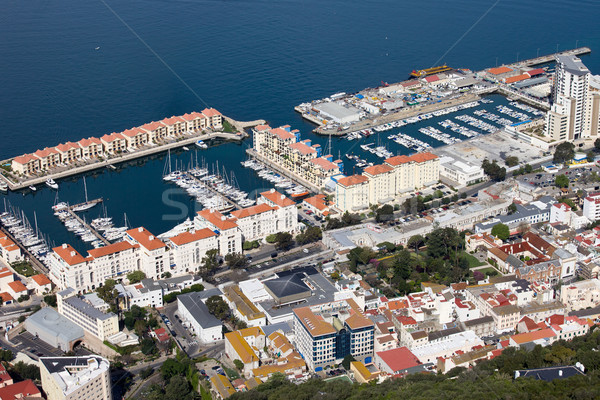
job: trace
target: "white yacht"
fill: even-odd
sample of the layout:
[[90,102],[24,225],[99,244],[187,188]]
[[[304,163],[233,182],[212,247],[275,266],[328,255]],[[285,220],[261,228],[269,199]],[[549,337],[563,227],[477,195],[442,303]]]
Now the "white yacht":
[[208,148],[207,144],[203,141],[202,140],[199,140],[196,142],[196,146],[202,149],[206,149]]
[[37,189],[34,185],[31,185],[30,184],[29,189],[34,192],[38,190]]
[[59,187],[57,183],[51,178],[47,179],[46,182],[45,182],[47,186],[53,189],[58,190]]
[[0,181],[0,192],[8,192],[8,186],[6,182],[2,181]]

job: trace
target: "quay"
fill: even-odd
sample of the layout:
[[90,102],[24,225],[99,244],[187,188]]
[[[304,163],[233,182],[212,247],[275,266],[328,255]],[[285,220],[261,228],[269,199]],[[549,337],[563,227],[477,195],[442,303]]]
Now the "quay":
[[315,193],[319,193],[321,189],[313,184],[302,178],[288,171],[259,154],[254,150],[254,149],[250,148],[245,151],[250,157],[264,164],[269,168],[284,176],[288,178],[294,182],[303,186],[307,188],[311,192]]
[[525,66],[529,67],[543,64],[553,62],[556,56],[561,55],[565,55],[578,56],[591,53],[591,49],[588,47],[581,47],[573,49],[547,55],[521,61],[511,65],[524,67]]
[[[371,128],[376,126],[393,122],[436,111],[446,108],[480,100],[481,98],[479,94],[472,93],[468,93],[456,98],[441,101],[441,102],[425,105],[412,106],[390,114],[360,121],[351,125],[349,129],[338,131],[331,129],[324,129],[321,125],[312,132],[322,135],[342,136],[353,132]],[[304,113],[302,116],[305,117]]]
[[[0,174],[0,179],[2,179],[7,183],[10,190],[13,191],[26,188],[32,185],[44,184],[47,179],[51,178],[55,180],[95,170],[101,168],[106,168],[121,163],[163,152],[172,149],[194,144],[199,140],[205,140],[218,139],[241,141],[249,135],[242,129],[238,134],[222,132],[212,132],[200,134],[186,135],[181,139],[159,145],[149,146],[135,151],[111,156],[111,158],[105,160],[93,159],[82,165],[72,165],[54,168],[57,171],[43,175],[32,177],[28,177],[21,180],[13,180],[5,175]],[[262,120],[246,122],[239,122],[226,118],[231,123],[237,127],[247,127],[266,123]],[[3,164],[9,162],[3,160]]]
[[[94,235],[98,239],[102,241],[106,246],[112,244],[105,238],[95,229],[89,225],[86,221],[79,217],[73,210],[81,204],[76,204],[78,205],[69,206],[66,211]],[[101,198],[97,199],[91,200],[86,203],[92,203],[96,204],[101,202],[104,200]]]
[[196,182],[204,187],[216,195],[230,205],[234,206],[237,210],[244,208],[232,200],[228,198],[205,182],[199,179],[191,174],[188,173],[187,176],[191,178]]
[[45,274],[49,274],[49,269],[18,240],[6,229],[0,227],[0,231],[3,233],[21,249],[22,253],[26,256],[26,260],[30,262],[33,268],[39,272]]

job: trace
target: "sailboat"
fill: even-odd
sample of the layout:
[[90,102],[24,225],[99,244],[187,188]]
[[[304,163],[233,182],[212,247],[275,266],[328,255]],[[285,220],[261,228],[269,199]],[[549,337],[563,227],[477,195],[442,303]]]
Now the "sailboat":
[[83,177],[84,189],[85,198],[85,202],[77,206],[72,209],[73,211],[78,212],[84,211],[92,208],[98,203],[96,202],[90,202],[88,199],[87,187],[85,177]]
[[[171,159],[170,150],[169,148],[167,158],[163,173],[163,180],[168,181],[173,181],[178,179],[181,175],[181,171],[176,170],[172,172],[171,165]],[[176,167],[177,169],[177,164]]]

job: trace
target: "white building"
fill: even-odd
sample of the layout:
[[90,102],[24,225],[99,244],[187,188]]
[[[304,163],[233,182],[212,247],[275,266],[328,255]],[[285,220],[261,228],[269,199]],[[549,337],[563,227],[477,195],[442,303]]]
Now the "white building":
[[472,331],[469,330],[450,335],[435,341],[430,341],[423,345],[411,348],[411,352],[423,363],[435,363],[439,357],[445,358],[453,355],[460,351],[466,353],[476,346],[484,346],[484,342]]
[[57,308],[59,313],[67,318],[81,327],[87,332],[103,341],[112,335],[119,332],[118,316],[110,312],[105,313],[96,308],[91,304],[78,297],[73,289],[69,288],[57,294]]
[[219,341],[223,339],[222,326],[221,322],[211,314],[198,293],[193,292],[177,296],[179,314],[182,319],[198,337],[201,342],[206,343],[211,343]]
[[151,279],[145,279],[138,283],[125,286],[121,284],[114,285],[119,292],[120,301],[122,301],[121,306],[125,309],[129,310],[134,305],[141,307],[163,307],[163,289],[159,284]]
[[440,178],[451,181],[463,186],[466,186],[476,182],[485,180],[485,174],[482,167],[464,161],[456,160],[449,156],[445,156],[440,159]]
[[228,218],[215,209],[210,209],[206,208],[198,212],[194,220],[195,227],[199,230],[200,229],[207,228],[215,232],[217,236],[219,254],[222,256],[232,253],[242,253],[242,234],[236,222],[232,219]]
[[101,357],[95,356],[63,357],[40,357],[39,363],[42,386],[48,400],[112,400],[112,390],[109,361]]
[[561,286],[560,293],[560,302],[565,305],[568,311],[575,311],[587,308],[593,308],[600,304],[600,280],[596,279],[591,279],[570,283],[572,284]]
[[591,221],[595,221],[600,218],[600,192],[591,194],[584,199],[583,210],[583,215]]
[[185,232],[173,237],[169,239],[169,245],[171,252],[170,270],[173,275],[180,275],[196,271],[200,265],[207,252],[212,249],[218,249],[218,243],[217,234],[208,228],[200,229],[193,232]]
[[169,264],[170,260],[169,253],[169,249],[167,245],[143,227],[127,230],[125,237],[126,241],[134,245],[139,245],[140,250],[139,255],[138,269],[145,273],[147,278],[160,279],[165,272],[169,270]]

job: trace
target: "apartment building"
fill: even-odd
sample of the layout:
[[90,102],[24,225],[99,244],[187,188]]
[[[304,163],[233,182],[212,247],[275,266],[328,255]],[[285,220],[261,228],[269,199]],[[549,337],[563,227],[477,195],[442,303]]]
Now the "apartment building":
[[131,244],[139,246],[139,258],[138,269],[144,272],[147,278],[156,279],[160,279],[165,272],[169,271],[170,261],[169,249],[167,245],[143,227],[140,227],[126,231],[125,240]]
[[374,349],[374,325],[372,321],[365,317],[353,299],[348,299],[324,304],[297,308],[293,310],[293,319],[295,340],[297,349],[304,359],[309,369],[317,371],[328,365],[332,365],[341,361],[346,355],[350,354],[356,358],[372,357]]
[[107,313],[103,312],[96,308],[90,303],[77,295],[74,289],[69,288],[62,291],[57,294],[57,308],[58,312],[88,332],[102,341],[106,340],[110,336],[119,332],[118,316],[111,312]]
[[107,134],[99,138],[93,137],[81,140],[75,143],[69,142],[13,158],[11,165],[14,172],[24,175],[32,175],[43,171],[47,171],[59,165],[66,165],[81,160],[86,160],[118,153],[127,150],[134,150],[145,146],[151,143],[159,143],[169,137],[177,137],[187,132],[198,132],[208,128],[218,130],[222,129],[222,114],[213,108],[205,109],[200,113],[194,112],[180,116],[175,116],[129,129],[122,132]]
[[214,209],[210,209],[206,208],[198,212],[194,220],[196,229],[200,229],[207,228],[215,232],[217,236],[219,254],[222,256],[232,253],[242,253],[242,233],[237,224],[234,220],[228,218],[218,211]]
[[42,386],[48,400],[112,400],[112,392],[109,361],[99,356],[61,357],[41,357],[39,363]]
[[167,242],[170,248],[170,272],[174,275],[179,275],[196,271],[200,265],[208,250],[218,249],[218,237],[215,232],[208,228],[204,228],[191,232],[185,232],[170,238]]
[[560,302],[565,305],[568,311],[575,311],[588,308],[594,308],[600,304],[600,280],[596,279],[590,279],[576,282],[574,282],[568,285],[562,285],[560,291]]

